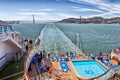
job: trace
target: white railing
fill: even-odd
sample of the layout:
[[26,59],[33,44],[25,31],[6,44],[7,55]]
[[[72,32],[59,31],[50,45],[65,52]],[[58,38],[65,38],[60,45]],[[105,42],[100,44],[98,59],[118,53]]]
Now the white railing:
[[3,39],[3,34],[0,34],[0,40]]
[[4,34],[0,34],[0,41],[4,41],[8,39],[9,37],[10,39],[10,35]]
[[26,65],[25,63],[26,67],[27,72],[29,67],[29,66],[33,56],[34,56],[35,50],[36,49],[32,49],[26,59]]
[[0,26],[0,41],[3,41],[7,39],[8,37],[8,36],[13,38],[18,44],[20,40],[17,33],[12,29],[9,29],[11,28],[7,25],[5,26]]
[[30,65],[32,58],[33,57],[35,52],[35,48],[33,49],[29,52],[27,53],[29,53],[26,57],[24,65],[24,75],[26,80],[32,80],[28,73],[28,69]]
[[21,45],[20,42],[21,39],[19,38],[18,34],[15,34],[17,33],[10,31],[12,32],[6,33],[4,33],[0,34],[0,41],[4,41],[10,38],[11,38],[20,45]]

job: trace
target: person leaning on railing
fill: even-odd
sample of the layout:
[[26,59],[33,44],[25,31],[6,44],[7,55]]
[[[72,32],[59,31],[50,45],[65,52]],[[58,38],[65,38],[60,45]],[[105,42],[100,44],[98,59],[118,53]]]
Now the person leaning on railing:
[[28,39],[25,39],[24,42],[25,42],[26,52],[28,49]]
[[118,66],[120,66],[120,59],[118,62]]
[[32,46],[33,42],[30,38],[28,45],[29,44],[30,51],[32,49],[33,45]]

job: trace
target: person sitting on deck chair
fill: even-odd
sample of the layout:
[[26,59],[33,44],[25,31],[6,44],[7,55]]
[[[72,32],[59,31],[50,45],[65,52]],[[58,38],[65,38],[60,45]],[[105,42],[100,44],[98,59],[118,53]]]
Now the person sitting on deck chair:
[[63,75],[59,73],[60,72],[53,68],[50,68],[49,71],[49,73],[56,76],[56,78],[62,78]]
[[48,72],[50,68],[48,65],[45,65],[43,69],[44,72]]

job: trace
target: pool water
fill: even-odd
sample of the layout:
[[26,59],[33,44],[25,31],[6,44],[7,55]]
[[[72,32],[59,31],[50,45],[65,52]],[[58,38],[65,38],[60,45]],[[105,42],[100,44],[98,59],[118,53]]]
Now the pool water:
[[[86,60],[88,61],[72,61],[73,65],[75,69],[79,75],[80,76],[87,78],[93,78],[98,76],[104,73],[107,69],[102,66],[101,64],[94,60],[88,60],[90,61]],[[111,73],[109,72],[104,76],[102,77],[106,77],[111,76]]]

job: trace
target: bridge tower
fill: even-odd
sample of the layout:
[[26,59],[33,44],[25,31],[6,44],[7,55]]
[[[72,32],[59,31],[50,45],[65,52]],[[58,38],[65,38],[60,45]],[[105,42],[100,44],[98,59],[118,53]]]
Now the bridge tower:
[[33,13],[33,24],[35,24],[35,20],[34,15]]
[[81,24],[82,23],[82,19],[80,15],[80,18],[79,23]]

